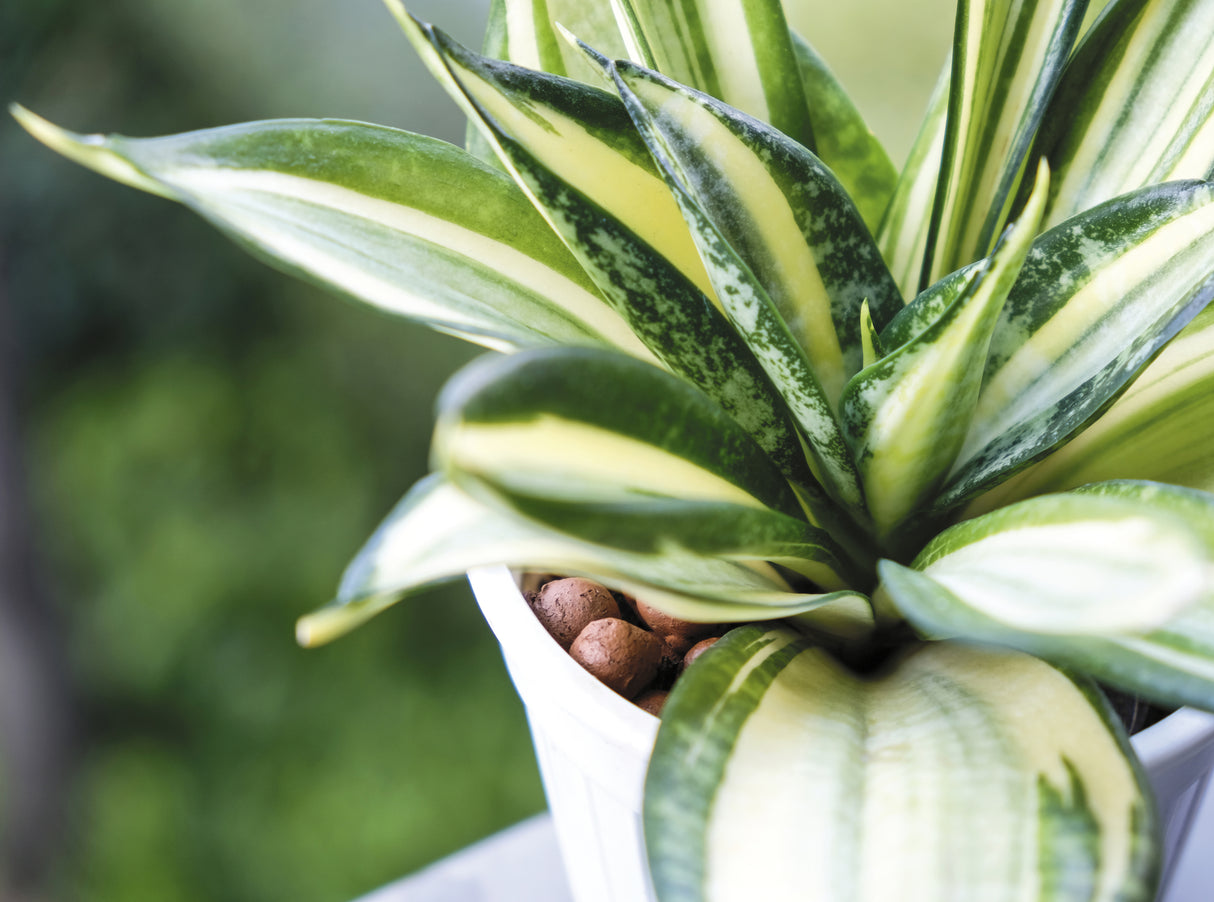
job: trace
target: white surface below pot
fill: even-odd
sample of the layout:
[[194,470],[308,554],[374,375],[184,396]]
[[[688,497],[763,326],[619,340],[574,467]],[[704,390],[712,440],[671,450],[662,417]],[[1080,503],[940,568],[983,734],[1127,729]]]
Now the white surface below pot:
[[[645,773],[659,721],[605,687],[573,661],[536,620],[507,567],[473,570],[468,576],[480,608],[501,645],[505,662],[526,710],[542,778],[572,893],[576,902],[646,902],[654,899],[643,846],[641,803]],[[1184,708],[1131,738],[1132,744],[1149,777],[1165,829],[1165,872],[1160,894],[1163,899],[1214,763],[1214,716]]]

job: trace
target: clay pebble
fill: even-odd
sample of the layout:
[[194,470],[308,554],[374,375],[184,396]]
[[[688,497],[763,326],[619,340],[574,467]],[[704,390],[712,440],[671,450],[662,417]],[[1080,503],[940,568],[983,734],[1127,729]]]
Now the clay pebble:
[[698,642],[689,649],[683,659],[683,668],[689,667],[701,654],[718,641],[718,637],[709,637]]
[[545,583],[536,594],[529,599],[534,613],[544,627],[564,649],[569,650],[575,640],[588,624],[599,619],[620,617],[620,609],[611,592],[600,584],[587,579],[574,577],[554,580]]
[[602,618],[589,623],[577,637],[570,648],[570,656],[590,673],[610,688],[626,698],[633,699],[651,684],[657,674],[662,655],[662,642],[658,637],[619,618]]
[[638,696],[634,701],[637,706],[651,714],[660,717],[661,711],[668,697],[669,692],[665,690],[651,689]]
[[694,623],[672,617],[638,599],[637,604],[638,614],[647,626],[667,643],[682,658],[696,642],[712,633],[716,628],[716,624]]

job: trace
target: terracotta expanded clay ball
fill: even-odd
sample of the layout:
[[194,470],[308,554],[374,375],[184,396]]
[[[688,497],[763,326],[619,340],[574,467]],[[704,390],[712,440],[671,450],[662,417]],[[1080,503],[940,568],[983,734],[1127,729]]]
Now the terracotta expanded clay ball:
[[638,599],[637,606],[638,614],[651,630],[669,644],[678,656],[683,657],[696,642],[717,630],[717,624],[693,623],[670,616]]
[[701,654],[718,641],[718,637],[712,637],[701,640],[693,645],[683,658],[683,668],[689,667]]
[[637,697],[634,701],[635,705],[653,715],[660,717],[661,711],[668,697],[669,692],[665,690],[648,690]]
[[657,673],[662,656],[662,641],[654,635],[619,618],[603,618],[588,624],[577,637],[570,650],[571,657],[590,673],[610,688],[626,698],[633,699],[652,682]]
[[620,617],[620,608],[609,590],[596,582],[582,578],[565,578],[546,582],[530,600],[532,608],[538,620],[562,647],[569,651],[574,641],[587,625],[596,620]]

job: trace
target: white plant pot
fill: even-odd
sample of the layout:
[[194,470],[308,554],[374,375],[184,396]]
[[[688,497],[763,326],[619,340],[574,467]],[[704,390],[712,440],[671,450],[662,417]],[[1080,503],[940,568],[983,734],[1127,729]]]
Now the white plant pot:
[[[650,902],[654,899],[643,844],[641,802],[645,772],[659,722],[590,676],[550,637],[531,612],[508,568],[496,567],[470,571],[469,580],[481,610],[502,647],[506,666],[526,709],[544,787],[575,902]],[[1196,808],[1214,764],[1214,716],[1184,708],[1132,737],[1132,744],[1148,774],[1165,828],[1165,863],[1161,899],[1188,834]]]

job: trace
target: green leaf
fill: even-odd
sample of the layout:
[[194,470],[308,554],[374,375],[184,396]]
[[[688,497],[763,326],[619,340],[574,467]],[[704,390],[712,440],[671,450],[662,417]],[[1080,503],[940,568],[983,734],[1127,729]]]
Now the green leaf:
[[599,293],[510,179],[444,142],[388,128],[331,120],[288,120],[252,123],[153,139],[74,135],[17,106],[13,114],[34,136],[71,159],[126,184],[184,203],[270,264],[379,307],[490,346],[550,344],[615,345],[647,359],[654,359]]
[[1214,306],[1207,306],[1176,338],[1172,339],[1117,401],[1078,436],[1037,463],[978,498],[967,510],[971,515],[1038,494],[1060,491],[1104,480],[1139,478],[1214,492],[1214,412]]
[[536,162],[556,178],[572,186],[622,224],[640,236],[711,299],[712,287],[682,217],[618,97],[581,83],[490,60],[464,48],[441,31],[410,16],[398,0],[386,0],[404,32],[429,69],[481,131],[509,170],[511,163],[496,142],[496,131],[504,132],[523,147]]
[[[899,609],[917,624],[929,623],[931,635],[960,636],[990,640],[994,623],[1009,632],[1062,636],[1141,633],[1161,626],[1188,608],[1214,596],[1214,557],[1188,519],[1166,506],[1131,497],[1113,497],[1091,494],[1059,494],[1034,498],[961,523],[940,534],[915,558],[912,571],[886,560],[880,566],[883,583]],[[971,615],[991,625],[976,636],[968,623]],[[944,590],[929,599],[922,595],[935,585]],[[921,612],[929,603],[933,605],[929,620]]]
[[1106,203],[1047,232],[1036,240],[994,332],[978,405],[964,445],[937,505],[941,510],[954,506],[1041,456],[1082,428],[1122,391],[1146,363],[1214,297],[1214,185],[1188,182],[1151,187]]
[[637,553],[578,540],[469,495],[434,475],[415,485],[348,566],[334,603],[300,619],[297,629],[298,640],[305,646],[321,645],[348,632],[417,589],[461,576],[474,567],[505,564],[535,571],[587,576],[644,599],[679,618],[701,622],[732,622],[749,619],[767,619],[850,603],[864,598],[849,592],[821,595],[794,593],[773,567],[758,563],[739,563],[668,547],[657,553]]
[[[433,29],[409,20],[417,41],[425,41],[482,124],[500,156],[615,309],[662,362],[713,397],[758,441],[792,480],[809,485],[815,483],[787,408],[750,350],[710,300],[668,255],[685,242],[708,291],[712,290],[686,224],[619,99],[583,85],[484,60]],[[660,210],[650,209],[649,183],[635,187],[629,180],[642,176],[651,181],[673,212],[668,223]],[[567,162],[573,158],[598,163],[594,172]],[[565,176],[587,182],[589,194]],[[674,229],[682,236],[677,243],[669,237]]]
[[679,679],[665,707],[645,787],[645,833],[657,896],[665,902],[749,902],[756,899],[879,900],[998,902],[1017,900],[1152,900],[1159,860],[1153,810],[1121,729],[1095,690],[1028,656],[937,643],[917,649],[877,675],[859,677],[791,631],[750,626],[736,629],[719,641]]
[[965,0],[958,4],[952,63],[948,119],[937,194],[933,210],[927,283],[988,253],[1002,229],[1031,143],[1081,23],[1085,4],[1079,0]]
[[811,150],[815,145],[793,41],[779,0],[611,0],[621,11],[619,18],[634,29],[634,61],[658,71],[677,82],[710,95],[770,125]]
[[[859,311],[866,298],[878,326],[884,326],[901,307],[898,291],[852,200],[822,162],[787,137],[707,97],[628,63],[616,65],[619,86],[628,108],[663,171],[684,199],[690,198],[753,273],[774,304],[790,333],[812,363],[818,381],[834,404],[847,380],[860,369],[862,353],[859,329]],[[701,232],[701,257],[706,252]]]
[[856,106],[826,63],[808,42],[793,32],[792,40],[815,139],[814,152],[833,172],[854,202],[870,232],[876,232],[898,182],[898,174],[881,143],[868,126]]
[[1137,188],[1172,180],[1208,178],[1214,165],[1214,6],[1202,0],[1120,0],[1110,5],[1080,45],[1066,69],[1043,122],[1033,153],[1047,157],[1055,175],[1045,221],[1049,227],[1097,204]]
[[876,233],[877,243],[904,297],[913,299],[923,289],[924,263],[944,145],[949,95],[950,69],[947,65],[942,71],[929,101],[925,116]]
[[626,55],[625,45],[609,2],[586,3],[582,0],[505,0],[506,53],[499,57],[521,66],[596,84],[602,77],[559,33],[557,25],[563,26],[591,45],[613,57]]
[[[726,312],[781,395],[810,446],[818,478],[835,499],[863,520],[864,501],[855,468],[832,407],[846,377],[861,365],[860,308],[869,295],[880,300],[879,312],[886,320],[898,304],[896,291],[851,202],[821,162],[786,138],[714,100],[622,62],[614,68],[622,97],[682,208]],[[850,224],[851,240],[840,237]]]
[[555,349],[481,361],[458,374],[443,393],[434,445],[435,462],[453,482],[473,492],[486,491],[527,516],[582,539],[632,551],[655,553],[672,546],[705,555],[777,561],[833,591],[851,582],[845,555],[826,532],[809,526],[784,478],[753,440],[708,397],[677,378],[618,354]]
[[[1178,579],[1177,573],[1192,568],[1192,552],[1156,550],[1157,561],[1146,560],[1130,575],[1128,561],[1144,558],[1144,536],[1128,536],[1104,550],[1105,566],[1138,580],[1155,571],[1157,582],[1136,590],[1130,585],[1111,585],[1103,596],[1087,599],[1098,606],[1126,607],[1126,612],[1140,617],[1144,627],[1134,632],[1092,629],[1086,633],[1062,634],[1015,628],[1004,618],[991,617],[987,610],[967,605],[937,580],[882,562],[882,574],[902,611],[924,631],[938,635],[962,633],[970,639],[1014,647],[1070,668],[1078,669],[1103,682],[1167,706],[1189,705],[1214,711],[1214,592],[1208,590],[1193,603],[1176,613],[1176,598],[1163,596],[1166,583]],[[1204,557],[1208,583],[1214,554],[1214,495],[1153,482],[1110,482],[1093,485],[1073,494],[1044,496],[1006,510],[1048,503],[1101,503],[1139,509],[1162,524],[1169,520],[1185,529]],[[1026,588],[1021,604],[1034,591]],[[1100,567],[1098,549],[1092,566]]]
[[[963,279],[944,280],[941,293],[947,297],[955,287],[961,291],[930,325],[855,377],[847,387],[841,407],[843,422],[854,451],[879,539],[900,554],[914,535],[897,535],[903,525],[943,483],[966,438],[970,417],[978,401],[987,349],[998,318],[1027,253],[1038,224],[1048,182],[1048,172],[1043,169],[1038,176],[1039,188],[1023,217],[1008,233],[990,258]],[[936,307],[931,302],[913,306]],[[902,316],[912,318],[907,307]]]

